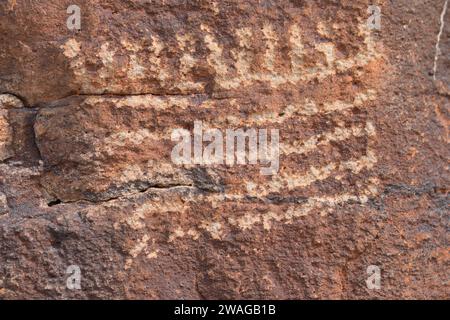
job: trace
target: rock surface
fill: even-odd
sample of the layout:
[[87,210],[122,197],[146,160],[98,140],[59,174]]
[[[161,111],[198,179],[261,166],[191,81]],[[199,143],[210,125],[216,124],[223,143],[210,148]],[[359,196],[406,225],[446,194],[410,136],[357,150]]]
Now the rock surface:
[[[0,2],[0,237],[0,298],[43,298],[246,299],[449,298],[448,203],[448,119],[450,83],[450,13],[442,14],[445,0],[378,1],[382,12],[381,30],[368,29],[368,0],[152,1],[78,0],[81,11],[81,30],[69,30],[66,23],[70,1],[7,1]],[[176,144],[170,136],[175,129],[193,130],[199,120],[205,128],[230,129],[278,129],[280,137],[279,171],[271,175],[260,174],[262,165],[175,164],[171,155]],[[81,269],[81,290],[67,286],[67,267],[76,265]],[[366,285],[369,265],[381,268],[381,288],[374,290]]]

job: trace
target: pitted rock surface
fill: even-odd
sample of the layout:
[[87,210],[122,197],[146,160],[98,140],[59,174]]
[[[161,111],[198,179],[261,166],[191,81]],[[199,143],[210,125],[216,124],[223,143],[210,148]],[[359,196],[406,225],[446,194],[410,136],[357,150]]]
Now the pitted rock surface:
[[[380,31],[367,27],[369,0],[192,1],[80,0],[81,30],[67,29],[68,8],[74,1],[5,1],[0,2],[0,277],[0,298],[251,299],[301,299],[448,298],[448,182],[448,128],[450,80],[450,13],[442,14],[446,0],[378,1],[382,14]],[[279,129],[279,169],[272,175],[261,174],[262,165],[176,164],[170,156],[176,144],[171,135],[176,128],[192,132],[197,121],[206,129]],[[81,269],[81,290],[71,290],[66,284],[68,267],[75,265]],[[373,264],[381,269],[381,289],[367,288],[367,268]]]

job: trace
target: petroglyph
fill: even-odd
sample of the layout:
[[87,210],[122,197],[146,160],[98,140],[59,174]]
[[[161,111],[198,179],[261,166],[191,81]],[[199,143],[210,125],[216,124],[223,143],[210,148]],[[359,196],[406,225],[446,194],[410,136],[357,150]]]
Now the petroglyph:
[[148,244],[147,243],[149,240],[150,239],[148,235],[144,235],[140,241],[131,249],[129,253],[132,258],[127,259],[125,263],[125,269],[129,269],[130,268],[133,261],[132,257],[133,258],[136,258],[143,250],[147,248]]
[[332,142],[348,140],[351,136],[356,137],[372,136],[376,133],[373,125],[371,122],[367,122],[365,126],[353,126],[349,128],[345,128],[337,127],[334,131],[330,132],[322,133],[312,137],[305,141],[297,141],[292,144],[282,144],[281,151],[285,154],[306,154],[313,151],[319,147],[330,144]]
[[[173,120],[173,114],[179,114],[183,120],[183,114],[194,114],[200,110],[206,114],[215,114],[226,107],[230,110],[215,117],[207,117],[202,121],[205,129],[217,128],[224,131],[231,127],[282,127],[286,121],[293,121],[300,126],[307,125],[309,117],[314,117],[334,114],[346,117],[352,115],[345,113],[355,108],[363,109],[371,106],[376,94],[372,89],[356,94],[352,102],[336,100],[320,103],[306,98],[303,104],[276,107],[282,112],[282,117],[278,112],[262,113],[249,113],[246,119],[226,115],[240,110],[240,99],[213,100],[203,96],[171,96],[165,97],[149,95],[122,97],[87,97],[81,104],[84,111],[92,115],[83,122],[84,130],[79,127],[80,116],[84,120],[85,116],[81,110],[73,112],[70,106],[62,108],[43,109],[35,125],[35,131],[39,144],[43,143],[41,153],[47,158],[54,158],[54,154],[47,154],[45,150],[53,150],[67,144],[66,140],[70,138],[71,144],[78,150],[61,156],[77,163],[93,163],[96,169],[90,173],[93,179],[98,175],[121,184],[133,183],[133,181],[148,181],[155,178],[153,174],[155,165],[159,166],[159,172],[167,176],[171,172],[178,175],[177,182],[192,185],[193,181],[183,174],[183,167],[170,162],[170,156],[173,145],[171,134],[176,127],[174,123],[169,126],[163,124]],[[281,154],[286,156],[295,155],[309,155],[335,143],[357,138],[372,138],[375,134],[374,125],[368,120],[347,125],[345,120],[340,120],[329,130],[295,139],[295,135],[281,141]],[[57,120],[67,116],[64,125],[67,131],[70,127],[77,139],[73,142],[73,135],[51,137],[61,123]],[[154,112],[158,112],[160,125],[155,127],[149,120],[153,117]],[[117,111],[127,115],[127,123],[114,116]],[[120,121],[113,126],[104,121],[109,121],[111,116]],[[102,127],[107,124],[108,130],[91,130],[96,126]],[[129,120],[139,125],[130,129]],[[114,174],[108,168],[112,163],[115,167]],[[78,187],[85,189],[91,182]],[[184,168],[190,170],[194,167],[186,165]],[[72,173],[80,175],[75,167]],[[301,173],[311,177],[314,173]],[[340,168],[336,162],[334,168]],[[65,191],[58,188],[58,193]],[[264,109],[262,104],[258,109]]]
[[[280,124],[289,119],[293,119],[304,121],[309,117],[317,115],[330,114],[336,112],[344,112],[352,109],[356,107],[366,107],[368,102],[374,101],[376,98],[376,91],[371,89],[370,89],[365,92],[357,93],[352,103],[339,100],[324,103],[321,107],[313,100],[307,99],[301,103],[293,105],[291,104],[280,110],[279,112],[255,113],[250,114],[245,120],[248,125],[256,126],[263,125],[270,123]],[[234,116],[229,115],[224,118],[220,117],[214,120],[217,123],[227,123],[233,125],[240,125],[243,120]],[[236,104],[236,100],[230,100],[230,104],[232,105]]]
[[[332,212],[336,207],[350,203],[362,205],[366,204],[370,198],[378,196],[378,179],[374,177],[369,178],[367,184],[360,185],[357,193],[344,192],[333,195],[308,197],[304,203],[286,205],[279,205],[271,204],[269,195],[275,193],[284,194],[283,190],[294,190],[300,188],[306,188],[316,182],[333,177],[338,180],[345,176],[347,171],[357,175],[363,170],[371,170],[377,162],[377,158],[374,152],[369,148],[370,140],[365,155],[353,160],[331,163],[321,168],[311,167],[307,173],[297,174],[291,170],[274,177],[270,181],[263,184],[249,181],[245,192],[228,192],[217,194],[197,194],[192,190],[180,195],[181,203],[177,204],[179,200],[172,204],[166,203],[162,206],[153,201],[146,214],[156,213],[160,214],[165,211],[176,212],[178,216],[191,211],[190,203],[207,202],[215,212],[230,203],[237,207],[242,206],[243,213],[211,220],[204,220],[197,226],[186,226],[182,224],[173,227],[169,240],[171,242],[187,237],[196,241],[204,231],[213,238],[218,240],[226,238],[232,227],[236,227],[244,231],[260,226],[267,231],[271,229],[274,223],[283,223],[290,224],[299,219],[315,212],[322,215]],[[283,148],[284,153],[306,153],[315,152],[319,146],[334,141],[346,140],[353,136],[372,138],[376,135],[374,125],[368,120],[364,126],[356,126],[348,128],[337,127],[334,131],[323,133],[304,142],[296,144],[303,146],[298,148],[294,145]],[[262,203],[263,213],[245,212],[245,204],[248,200],[254,203]],[[140,219],[139,228],[144,228],[145,215],[139,210],[130,219]],[[367,101],[358,97],[356,101]],[[342,108],[333,108],[334,111]]]
[[[167,90],[185,94],[205,92],[206,83],[193,77],[194,70],[208,68],[218,90],[231,90],[251,86],[257,83],[265,83],[274,88],[287,84],[296,84],[316,79],[321,80],[331,75],[357,67],[362,67],[381,56],[371,35],[364,22],[359,25],[359,35],[364,38],[362,49],[354,57],[337,58],[335,44],[331,42],[315,43],[313,49],[306,49],[302,41],[302,33],[298,24],[290,24],[285,31],[288,35],[288,50],[289,68],[277,64],[281,57],[283,45],[281,31],[271,24],[267,23],[262,26],[261,34],[249,27],[238,28],[232,31],[235,38],[235,46],[225,50],[219,41],[215,30],[205,24],[201,24],[198,34],[178,33],[173,37],[178,46],[170,49],[166,42],[155,35],[151,35],[151,47],[147,48],[138,43],[134,43],[127,39],[121,39],[114,46],[109,42],[101,43],[93,56],[87,56],[81,49],[83,45],[75,39],[70,39],[61,47],[65,56],[70,60],[70,65],[85,94],[103,92],[114,92],[117,80],[126,74],[133,88],[137,90],[145,89],[146,85],[139,82],[140,79],[151,79]],[[87,71],[87,63],[94,61],[97,56],[102,66],[99,71],[100,79]],[[123,51],[128,55],[128,64],[120,63],[116,56]],[[252,66],[259,63],[259,52],[263,52],[263,68],[256,72]],[[312,66],[304,62],[306,56],[316,56],[316,64]],[[166,54],[169,49],[176,53],[170,59]],[[198,50],[198,42],[203,46],[203,51]],[[320,30],[324,30],[324,22],[320,22]],[[256,45],[255,38],[260,40],[262,44]]]
[[[291,190],[298,188],[305,188],[318,181],[332,177],[340,180],[347,170],[357,175],[363,170],[371,170],[377,162],[376,156],[368,145],[366,154],[357,159],[335,163],[331,163],[321,168],[311,167],[308,173],[299,174],[283,172],[280,176],[273,177],[272,181],[262,184],[255,182],[248,182],[246,192],[230,192],[206,194],[198,193],[195,188],[185,187],[177,187],[178,192],[176,197],[170,192],[171,201],[169,203],[164,195],[167,191],[155,189],[150,191],[158,195],[150,201],[139,207],[124,221],[116,224],[117,228],[124,222],[135,230],[141,230],[146,228],[146,219],[152,215],[160,215],[165,212],[172,214],[178,217],[191,214],[193,203],[208,203],[214,212],[219,211],[229,203],[238,208],[242,207],[239,214],[208,220],[203,220],[196,226],[185,226],[182,221],[172,226],[168,241],[170,243],[186,237],[193,240],[198,240],[201,234],[206,233],[214,239],[220,240],[226,238],[233,226],[244,231],[260,226],[268,231],[272,228],[274,223],[292,224],[295,220],[314,213],[323,215],[333,211],[336,207],[350,203],[362,205],[366,204],[370,198],[378,196],[378,179],[374,177],[369,178],[366,185],[360,184],[357,193],[346,192],[323,196],[312,196],[297,204],[271,204],[269,194],[280,192],[284,189]],[[337,128],[332,132],[327,132],[320,135],[325,138],[319,145],[330,141],[346,139],[353,135],[373,138],[376,133],[373,124],[368,121],[365,126],[355,127],[349,129]],[[127,260],[126,268],[130,267],[134,258],[144,252],[149,260],[157,258],[160,251],[153,245],[151,250],[147,245],[148,237],[140,240],[130,252],[131,258]],[[248,201],[262,204],[262,212],[246,212],[245,205]],[[313,142],[304,144],[306,149],[296,151],[301,152],[315,152],[317,147]],[[317,138],[309,141],[316,141]]]
[[[216,116],[202,120],[205,128],[218,128],[250,126],[270,126],[281,127],[290,121],[307,124],[310,119],[334,115],[351,115],[352,110],[373,107],[377,96],[377,87],[357,90],[350,99],[321,99],[320,104],[316,97],[305,97],[292,103],[280,104],[270,111],[264,111],[264,106],[257,106],[243,118],[238,115],[242,99],[230,98],[215,100],[205,93],[207,83],[204,79],[213,79],[214,91],[236,90],[262,84],[278,90],[286,85],[298,85],[340,74],[349,71],[356,74],[365,66],[382,57],[382,48],[374,40],[365,23],[361,21],[356,32],[363,40],[357,52],[352,56],[341,55],[334,41],[329,41],[334,26],[320,20],[316,32],[323,40],[315,43],[305,42],[302,28],[296,22],[283,26],[266,23],[259,28],[241,26],[227,32],[233,40],[225,45],[222,41],[221,30],[217,30],[205,23],[201,24],[197,33],[177,32],[171,40],[152,35],[150,49],[128,39],[123,39],[112,47],[107,43],[100,44],[96,54],[102,65],[100,72],[103,83],[94,83],[86,69],[87,58],[80,52],[82,45],[72,38],[62,47],[77,78],[83,85],[84,93],[115,92],[115,77],[119,69],[127,75],[133,89],[149,93],[154,91],[138,80],[149,79],[168,92],[181,95],[160,96],[148,94],[119,97],[87,97],[85,102],[90,106],[112,104],[117,109],[152,110],[156,112],[194,113],[200,110]],[[279,174],[265,180],[251,179],[239,186],[224,186],[225,191],[217,193],[199,193],[194,182],[187,177],[179,177],[185,186],[170,188],[171,200],[167,201],[165,191],[151,188],[146,191],[155,195],[151,200],[132,210],[130,216],[114,225],[118,229],[123,223],[135,231],[145,230],[148,217],[167,213],[176,217],[171,224],[167,241],[171,243],[187,237],[197,241],[204,233],[217,240],[226,238],[233,228],[249,230],[258,226],[270,231],[274,223],[290,223],[314,212],[325,214],[339,206],[349,203],[366,204],[369,198],[378,196],[377,178],[366,178],[377,163],[377,157],[370,144],[376,133],[375,126],[369,119],[348,125],[340,119],[333,128],[291,141],[281,141],[281,157],[299,156],[327,158],[323,151],[335,144],[359,138],[365,143],[365,153],[348,160],[331,159],[321,166],[311,166],[305,170],[282,168]],[[116,131],[107,137],[89,142],[95,147],[85,159],[99,159],[103,153],[113,155],[123,148],[168,140],[172,127],[153,131],[146,128]],[[310,190],[315,184],[328,180],[340,181],[348,175],[356,175],[359,185],[358,192],[350,191],[324,195],[311,195],[298,203],[272,203],[271,196]],[[235,214],[221,217],[211,213],[210,218],[202,219],[196,226],[184,225],[182,216],[192,214],[194,203],[205,203],[215,212],[220,212],[224,206],[232,204],[238,209]],[[147,173],[151,171],[152,163],[145,164],[127,164],[116,178],[121,183],[148,179]],[[145,235],[130,250],[130,258],[125,262],[128,269],[137,256],[144,255],[149,259],[156,259],[161,249],[149,244],[149,236]],[[158,159],[159,171],[169,172],[178,170],[166,159]],[[249,202],[261,205],[261,212],[247,212],[244,205]],[[129,63],[118,66],[116,59],[119,52],[125,52]],[[182,167],[190,170],[196,166],[186,165]],[[201,69],[202,77],[194,76]],[[225,105],[229,112],[222,112]]]
[[[46,0],[36,1],[0,0],[2,39],[0,52],[0,165],[0,299],[121,299],[317,299],[442,298],[448,296],[441,280],[446,278],[446,206],[447,158],[445,117],[447,61],[448,1],[378,1],[374,9],[369,0],[343,1],[317,0],[225,0],[79,1],[81,30],[68,25],[67,2]],[[276,174],[263,175],[261,169],[269,167],[259,157],[255,164],[254,132],[277,130]],[[178,142],[170,138],[175,129],[190,133],[192,161],[179,164],[170,157]],[[386,290],[364,290],[367,265],[374,263],[389,272]],[[64,277],[69,265],[81,269],[81,290],[71,290]],[[226,161],[226,132],[237,131],[234,165]],[[224,151],[223,161],[211,161],[214,148]],[[370,22],[380,12],[381,30]],[[195,124],[201,122],[203,129],[194,134]]]
[[336,206],[345,204],[351,202],[357,203],[362,205],[366,203],[369,197],[373,197],[378,195],[377,182],[376,178],[372,178],[370,184],[359,194],[354,194],[346,193],[324,197],[311,197],[303,204],[289,206],[286,211],[281,212],[269,211],[263,214],[257,214],[249,212],[238,218],[232,217],[227,220],[230,224],[238,227],[242,230],[250,229],[261,224],[265,230],[270,230],[272,226],[273,222],[283,222],[287,224],[293,223],[295,219],[307,216],[315,210],[322,210],[318,213],[326,214],[332,211]]
[[[175,202],[168,202],[164,195],[167,191],[154,189],[153,193],[161,195],[138,208],[127,220],[135,230],[146,229],[145,220],[152,215],[160,215],[167,212],[179,217],[192,211],[191,203],[197,203],[201,202],[210,203],[214,211],[219,210],[229,203],[238,208],[243,207],[240,214],[202,221],[197,226],[188,226],[183,223],[184,220],[174,219],[168,241],[170,243],[185,238],[191,239],[195,241],[199,239],[201,234],[206,233],[214,239],[220,240],[225,239],[234,226],[244,231],[252,229],[259,226],[268,231],[272,228],[274,223],[291,224],[296,220],[314,213],[325,215],[333,211],[336,207],[350,203],[361,205],[366,204],[370,198],[378,196],[378,186],[379,182],[377,178],[370,178],[367,186],[361,187],[359,193],[339,193],[335,195],[310,197],[303,203],[288,205],[274,205],[267,202],[263,207],[263,212],[245,211],[245,195],[220,194],[201,195],[196,193],[193,189],[179,188],[180,192]],[[139,254],[145,253],[148,259],[155,259],[161,250],[155,247],[155,243],[152,243],[152,250],[149,245],[149,236],[145,234],[133,247],[130,251],[130,258],[126,260],[125,268],[128,269]],[[264,200],[262,196],[257,196],[259,200]],[[117,227],[122,223],[116,223]]]

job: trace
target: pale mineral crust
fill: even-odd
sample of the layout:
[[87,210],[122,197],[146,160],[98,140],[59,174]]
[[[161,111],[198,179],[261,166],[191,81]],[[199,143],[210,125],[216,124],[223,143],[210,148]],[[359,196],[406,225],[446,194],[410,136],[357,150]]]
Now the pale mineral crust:
[[[377,1],[382,13],[380,29],[368,28],[369,0],[192,0],[118,0],[36,1],[4,0],[0,4],[0,299],[305,299],[445,299],[449,297],[448,124],[450,100],[450,12],[444,12],[445,0]],[[170,154],[175,146],[171,131],[181,128],[191,131],[199,120],[205,128],[279,129],[280,139],[279,170],[273,175],[261,175],[261,165],[175,164]],[[75,3],[81,10],[81,30],[69,30],[67,8]],[[81,269],[81,290],[68,287],[67,267],[76,265]],[[367,285],[369,265],[381,269],[381,287],[375,290]]]

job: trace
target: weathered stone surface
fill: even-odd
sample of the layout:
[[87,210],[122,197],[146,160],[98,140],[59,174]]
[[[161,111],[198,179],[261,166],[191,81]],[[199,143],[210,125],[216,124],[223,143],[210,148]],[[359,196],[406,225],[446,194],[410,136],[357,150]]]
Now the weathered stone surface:
[[[45,2],[2,1],[0,10],[0,93],[0,120],[0,298],[16,298],[287,298],[291,299],[348,298],[448,298],[448,142],[450,14],[441,15],[445,1],[380,1],[383,16],[381,30],[369,30],[367,24],[369,0],[275,1],[78,1],[82,15],[81,31],[66,29],[67,9],[71,1]],[[176,144],[170,137],[175,128],[191,131],[199,120],[205,129],[278,129],[280,134],[279,167],[275,175],[260,174],[264,165],[176,164],[170,156]],[[366,286],[367,266],[381,267],[381,289],[372,291]],[[81,268],[81,291],[66,287],[67,268],[73,264]]]
[[[330,83],[334,75],[368,63],[376,52],[373,44],[367,37],[365,28],[367,1],[350,1],[340,4],[331,2],[325,7],[320,4],[287,1],[281,4],[272,3],[269,9],[251,2],[246,2],[170,1],[166,4],[152,4],[145,1],[81,1],[77,4],[83,9],[83,27],[81,32],[71,32],[66,26],[68,1],[57,2],[43,1],[32,10],[24,3],[15,3],[14,9],[3,3],[5,17],[2,21],[2,27],[8,37],[2,41],[6,44],[1,50],[4,57],[20,57],[20,59],[3,59],[0,69],[5,76],[2,86],[6,91],[19,92],[25,87],[29,104],[36,104],[75,94],[172,94],[205,93],[216,95],[246,93],[250,90],[278,87],[298,89],[298,83],[327,78]],[[334,23],[325,24],[328,19]],[[41,16],[45,11],[45,20]]]
[[0,110],[0,160],[4,160],[11,156],[11,150],[10,152],[11,147],[12,137],[11,127],[9,123],[8,118],[7,111],[5,110]]
[[7,214],[8,214],[9,210],[9,208],[7,202],[6,196],[2,193],[0,195],[0,215]]
[[0,95],[0,162],[9,158],[13,155],[13,145],[12,147],[13,139],[13,132],[12,127],[10,121],[11,121],[8,109],[15,108],[19,108],[24,107],[20,100],[13,96],[8,94]]
[[21,100],[14,96],[10,94],[4,94],[0,95],[0,104],[3,110],[4,109],[23,108],[24,106]]

